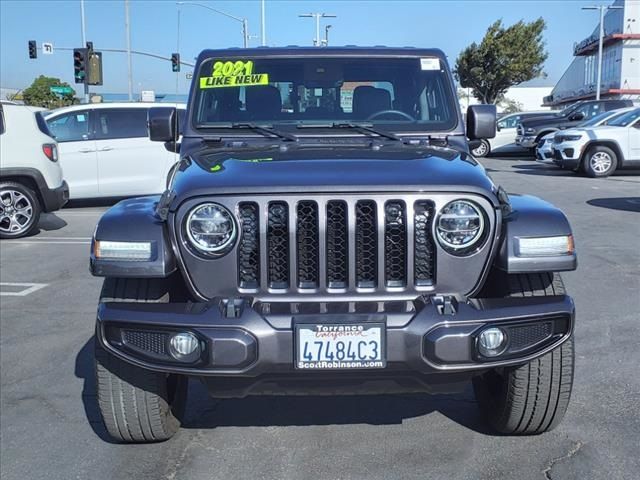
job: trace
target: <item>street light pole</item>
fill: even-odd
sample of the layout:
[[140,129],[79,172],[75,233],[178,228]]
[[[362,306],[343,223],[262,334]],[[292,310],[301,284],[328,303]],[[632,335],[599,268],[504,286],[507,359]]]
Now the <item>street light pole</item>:
[[129,14],[129,0],[125,0],[125,18],[126,40],[126,44],[128,67],[128,96],[129,102],[133,100],[132,68],[131,45],[130,19]]
[[266,46],[266,34],[265,13],[265,0],[261,0],[261,44],[262,46]]
[[215,9],[206,5],[194,2],[186,2],[180,1],[175,3],[178,5],[187,5],[196,6],[210,10],[214,12],[232,19],[241,23],[242,23],[243,43],[244,48],[247,48],[249,45],[249,38],[248,19],[244,18],[237,17],[228,13]]
[[331,26],[330,24],[325,26],[325,36],[324,45],[327,46],[329,45],[329,31],[331,27],[332,29],[332,24]]
[[320,37],[320,18],[336,18],[337,16],[332,14],[318,13],[310,13],[308,14],[299,14],[298,17],[309,18],[314,18],[316,23],[316,33],[315,37],[313,41],[313,45],[318,47],[322,45],[322,41]]
[[611,6],[599,5],[597,6],[588,6],[582,7],[582,10],[599,10],[599,34],[598,57],[597,69],[596,90],[596,100],[600,100],[601,92],[602,70],[603,38],[604,40],[604,24],[605,10],[616,9],[624,9],[620,6]]

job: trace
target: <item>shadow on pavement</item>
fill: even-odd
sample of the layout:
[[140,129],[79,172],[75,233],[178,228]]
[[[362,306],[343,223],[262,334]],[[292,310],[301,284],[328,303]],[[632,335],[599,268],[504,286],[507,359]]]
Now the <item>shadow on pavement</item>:
[[570,170],[563,170],[558,167],[549,165],[540,164],[513,165],[512,168],[515,169],[515,173],[529,175],[557,176],[561,177],[572,176],[576,176],[577,174]]
[[94,372],[94,336],[92,336],[84,345],[78,353],[76,357],[74,374],[78,378],[83,379],[82,401],[86,417],[94,433],[102,440],[108,443],[115,443],[108,434],[102,421],[98,406]]
[[85,199],[70,200],[65,206],[64,209],[75,208],[100,207],[110,207],[114,205],[120,201],[125,199],[129,197],[111,197],[107,198]]
[[617,210],[628,211],[640,213],[640,197],[618,197],[616,198],[598,198],[587,201],[586,203],[592,206]]
[[67,222],[53,213],[43,213],[40,218],[38,226],[39,230],[51,231],[55,231],[67,226]]
[[[459,394],[445,395],[410,394],[404,395],[324,396],[251,396],[240,399],[214,399],[209,396],[204,385],[192,378],[189,383],[189,390],[186,412],[182,425],[183,429],[212,429],[218,427],[249,427],[333,425],[356,424],[383,425],[402,424],[403,420],[439,412],[451,420],[473,431],[489,435],[496,434],[487,428],[482,418],[470,385],[465,391]],[[104,428],[98,408],[93,366],[94,350],[94,337],[93,335],[76,355],[75,375],[83,380],[82,401],[87,419],[96,435],[105,442],[114,443]]]

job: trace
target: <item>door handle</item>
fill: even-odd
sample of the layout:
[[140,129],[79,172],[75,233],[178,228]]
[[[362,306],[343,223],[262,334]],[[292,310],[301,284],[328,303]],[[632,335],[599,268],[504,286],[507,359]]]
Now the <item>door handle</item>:
[[106,146],[100,149],[102,150],[99,151],[110,151],[114,149],[114,148],[110,146]]
[[86,148],[82,148],[84,149],[79,149],[79,152],[82,153],[89,153],[94,152],[97,150]]

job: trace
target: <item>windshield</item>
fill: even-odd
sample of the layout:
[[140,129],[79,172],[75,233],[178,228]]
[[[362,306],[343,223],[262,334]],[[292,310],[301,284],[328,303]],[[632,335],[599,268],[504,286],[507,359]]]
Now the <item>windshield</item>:
[[625,127],[633,123],[636,119],[640,118],[640,108],[627,112],[627,113],[607,123],[610,126],[618,126]]
[[446,66],[437,57],[421,58],[369,58],[341,57],[325,58],[311,57],[305,58],[208,59],[202,63],[197,79],[192,121],[195,128],[213,129],[247,122],[281,126],[292,125],[330,124],[334,122],[366,122],[373,125],[385,125],[387,130],[406,131],[445,131],[453,129],[457,123],[457,107]]
[[580,105],[584,102],[578,102],[573,104],[566,107],[560,111],[555,114],[558,117],[563,117],[567,116]]

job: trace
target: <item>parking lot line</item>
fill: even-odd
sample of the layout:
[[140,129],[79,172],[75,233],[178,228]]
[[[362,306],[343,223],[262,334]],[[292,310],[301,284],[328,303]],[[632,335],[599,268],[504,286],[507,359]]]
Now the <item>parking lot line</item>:
[[0,243],[2,245],[13,245],[24,244],[28,245],[30,244],[61,245],[67,244],[88,245],[91,243],[90,239],[88,240],[18,240],[4,241]]
[[[5,282],[0,282],[0,296],[26,296],[49,285],[50,284],[36,283],[27,283]],[[2,291],[3,287],[26,287],[21,290],[15,291]]]

